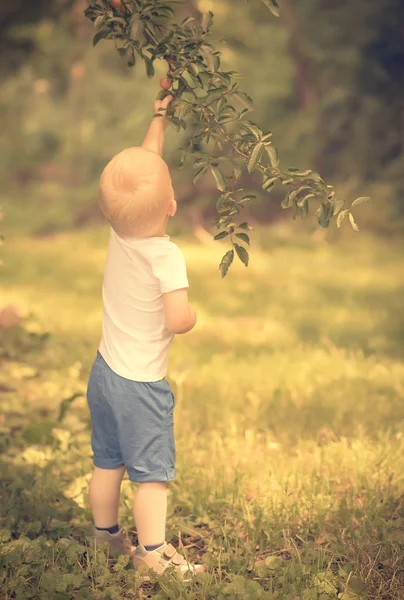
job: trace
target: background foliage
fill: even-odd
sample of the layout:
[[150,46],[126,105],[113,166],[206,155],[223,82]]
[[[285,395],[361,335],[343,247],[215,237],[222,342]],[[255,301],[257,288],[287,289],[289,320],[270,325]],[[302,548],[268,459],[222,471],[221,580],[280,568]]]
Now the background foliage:
[[[404,124],[403,93],[403,35],[399,19],[404,9],[399,0],[388,0],[388,7],[374,0],[337,5],[328,0],[284,1],[280,19],[275,19],[261,2],[239,2],[236,12],[227,0],[188,2],[176,8],[179,17],[190,15],[199,20],[201,13],[212,9],[215,15],[212,44],[221,51],[223,68],[242,73],[240,88],[254,98],[254,112],[250,117],[264,129],[273,131],[273,142],[280,152],[283,164],[317,169],[335,185],[342,199],[365,195],[372,195],[372,206],[361,207],[361,224],[389,234],[399,227],[397,220],[403,213],[402,190]],[[129,70],[113,50],[111,42],[100,42],[95,49],[91,48],[92,29],[81,13],[88,4],[83,0],[64,2],[54,0],[50,3],[30,3],[22,1],[12,10],[5,5],[0,12],[2,70],[5,74],[1,84],[1,117],[0,150],[4,158],[0,167],[6,211],[11,226],[22,223],[16,216],[23,206],[29,230],[43,232],[86,223],[99,216],[95,204],[96,184],[100,171],[113,153],[126,146],[140,143],[150,112],[151,103],[158,91],[157,81],[148,82],[143,67]],[[184,225],[211,225],[215,215],[214,181],[206,179],[193,188],[191,181],[194,174],[188,165],[181,171],[173,169]],[[259,178],[243,177],[241,182],[247,193],[257,193],[262,199],[248,208],[246,217],[261,221],[291,217],[279,208],[284,192],[276,187],[270,196],[262,193]],[[173,166],[179,164],[180,154],[176,149],[186,144],[189,134],[170,131],[166,156]],[[155,63],[157,76],[165,74],[165,63]]]

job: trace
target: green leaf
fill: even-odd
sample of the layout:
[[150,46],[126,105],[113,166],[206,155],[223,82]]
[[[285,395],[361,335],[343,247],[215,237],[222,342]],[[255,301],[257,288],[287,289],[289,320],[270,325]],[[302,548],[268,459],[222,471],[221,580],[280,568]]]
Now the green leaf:
[[174,11],[172,7],[171,7],[166,4],[165,4],[161,6],[160,6],[159,10],[160,12],[160,16],[162,16],[166,18],[168,18],[174,15]]
[[109,32],[109,28],[104,28],[97,32],[93,38],[93,47],[95,47],[98,43],[100,40],[105,39],[108,35],[110,31]]
[[273,134],[271,133],[273,132],[270,132],[268,133],[263,136],[261,141],[264,142],[268,142],[271,138]]
[[315,197],[315,194],[311,192],[307,194],[299,199],[297,203],[298,206],[304,206],[310,198]]
[[284,561],[278,556],[269,556],[265,558],[264,562],[264,566],[269,570],[278,570],[282,569],[283,566],[284,568]]
[[257,141],[261,139],[262,134],[262,130],[253,123],[249,121],[247,123],[247,121],[242,123],[242,128],[250,133],[255,137]]
[[258,163],[262,155],[262,153],[265,147],[263,143],[258,143],[254,148],[252,152],[247,165],[247,169],[249,173],[253,173],[252,172]]
[[184,27],[185,27],[195,20],[194,17],[187,17],[181,22],[181,26]]
[[241,100],[242,104],[249,110],[251,109],[253,105],[253,101],[251,97],[244,92],[240,92],[238,91],[234,93],[234,96],[240,100]]
[[182,149],[179,164],[179,168],[182,168],[184,165],[187,157],[187,153],[184,149],[183,151]]
[[234,247],[239,258],[243,264],[247,267],[248,265],[249,259],[249,255],[246,249],[238,244],[234,243]]
[[233,175],[236,181],[238,181],[240,178],[242,174],[242,168],[239,166],[234,166],[233,169]]
[[333,216],[337,215],[345,204],[343,200],[338,200],[334,202]]
[[297,196],[299,192],[298,190],[293,190],[289,192],[289,199],[288,199],[291,204],[293,204],[293,203],[297,197]]
[[220,66],[220,54],[218,53],[216,53],[211,56],[213,56],[214,66],[214,70],[217,71],[219,70]]
[[219,240],[224,238],[228,236],[229,234],[229,232],[225,231],[223,231],[221,232],[215,236],[214,235],[214,240]]
[[308,179],[313,180],[320,183],[321,182],[323,181],[321,177],[318,173],[311,170],[308,170],[298,173],[299,176]]
[[66,521],[61,520],[56,518],[52,518],[49,523],[49,528],[52,529],[56,530],[61,529],[69,529],[69,523]]
[[250,238],[247,234],[243,233],[235,233],[236,237],[237,237],[243,241],[248,244],[250,244]]
[[209,12],[204,14],[202,18],[202,29],[204,33],[208,32],[213,22],[213,18],[214,16],[213,14],[210,10]]
[[268,191],[272,188],[275,183],[279,178],[280,177],[275,176],[274,177],[270,177],[264,180],[262,187],[263,189]]
[[333,205],[327,205],[321,204],[317,212],[318,222],[319,223],[321,227],[326,228],[329,226],[330,219],[332,215],[333,209]]
[[202,158],[197,158],[194,162],[194,167],[198,166],[198,167],[202,166],[206,166],[208,163],[208,158],[206,157],[200,157]]
[[272,167],[276,168],[279,164],[279,161],[278,150],[272,146],[266,146],[266,148],[269,158]]
[[370,200],[370,197],[360,197],[356,199],[352,202],[351,208],[360,204],[364,202],[366,202]]
[[207,173],[208,169],[207,167],[203,167],[199,169],[193,179],[193,183],[196,184],[198,180],[202,177]]
[[134,51],[133,47],[129,46],[128,47],[124,47],[118,48],[118,52],[122,58],[126,60],[128,66],[131,67],[135,66],[136,62],[135,54]]
[[222,593],[227,597],[232,599],[255,600],[262,600],[266,597],[269,597],[258,582],[239,575],[235,575],[230,582],[222,589]]
[[288,191],[283,199],[281,203],[281,207],[284,209],[291,207],[293,203],[293,199],[290,198],[292,192]]
[[250,230],[253,228],[246,222],[244,222],[242,223],[238,226],[240,229],[248,230]]
[[346,216],[349,212],[348,210],[343,210],[338,214],[337,221],[337,227],[340,228],[343,220],[344,220]]
[[356,223],[352,214],[352,213],[349,212],[349,216],[348,214],[349,220],[353,230],[357,232],[359,231],[359,228]]
[[349,580],[349,586],[352,590],[354,592],[357,594],[364,594],[364,593],[366,589],[366,584],[364,580],[354,575]]
[[220,170],[212,166],[211,167],[212,175],[213,175],[217,189],[222,192],[226,191],[227,187],[226,181],[224,176],[223,175]]
[[222,258],[219,267],[222,277],[225,277],[228,271],[228,270],[232,263],[234,258],[234,250],[229,250]]
[[141,20],[137,19],[132,23],[130,34],[132,39],[136,40],[143,34],[144,30],[144,24]]
[[264,5],[268,7],[268,8],[274,16],[279,17],[280,15],[280,8],[279,4],[277,0],[261,0]]
[[297,195],[305,191],[309,191],[311,194],[313,191],[313,187],[309,186],[306,185],[299,188],[298,189],[296,192],[296,194],[292,193],[294,200],[295,195]]
[[227,212],[228,211],[236,207],[235,201],[231,198],[230,199],[229,194],[222,194],[218,199],[216,203],[216,208],[219,213]]
[[66,414],[75,400],[80,397],[82,397],[82,393],[78,392],[69,397],[64,399],[61,403],[59,409],[59,413],[57,418],[57,422],[60,423],[62,422]]
[[122,554],[118,557],[118,561],[113,565],[115,566],[112,567],[115,572],[120,572],[124,570],[127,565],[129,561],[129,556]]
[[192,62],[188,65],[188,71],[192,74],[196,76],[199,74],[199,69],[196,63]]
[[303,170],[303,171],[297,168],[292,167],[287,169],[288,173],[292,175],[294,177],[301,177],[305,178],[309,176],[314,174],[319,175],[314,173],[311,169]]
[[146,70],[147,76],[149,79],[153,77],[155,72],[154,69],[154,67],[152,62],[148,57],[144,57],[144,58],[146,65]]
[[220,87],[208,93],[207,97],[205,98],[206,104],[210,104],[214,102],[223,96],[224,92],[226,92],[226,87],[222,86],[220,86]]
[[302,217],[306,217],[308,215],[309,211],[309,204],[308,199],[306,196],[305,198],[298,202],[298,205],[301,210],[301,215]]
[[[186,128],[186,126],[185,122],[174,116],[170,116],[170,123],[171,123],[176,127],[177,131],[180,131],[181,127]],[[157,116],[164,116],[161,114],[159,115],[154,115]]]
[[103,24],[105,19],[105,15],[100,15],[95,19],[94,24],[94,28],[99,31]]

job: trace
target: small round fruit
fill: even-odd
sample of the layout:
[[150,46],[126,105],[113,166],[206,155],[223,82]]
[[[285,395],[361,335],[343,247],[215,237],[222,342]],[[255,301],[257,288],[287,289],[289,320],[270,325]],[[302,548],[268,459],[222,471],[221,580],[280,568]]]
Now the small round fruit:
[[114,8],[116,9],[120,9],[122,5],[122,4],[121,0],[109,0],[110,5]]
[[167,78],[162,78],[160,81],[160,85],[163,90],[168,90],[170,89],[172,84],[170,80],[166,77]]

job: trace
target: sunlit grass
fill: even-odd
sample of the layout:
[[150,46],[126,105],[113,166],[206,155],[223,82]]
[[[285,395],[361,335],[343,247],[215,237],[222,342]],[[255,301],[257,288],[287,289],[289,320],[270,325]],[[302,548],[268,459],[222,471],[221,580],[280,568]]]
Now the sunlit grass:
[[[404,261],[399,248],[362,235],[343,244],[319,242],[313,237],[293,237],[286,227],[257,232],[258,241],[252,250],[250,268],[235,264],[225,281],[218,276],[217,265],[223,250],[218,244],[202,246],[184,238],[180,243],[188,262],[191,300],[198,311],[198,325],[190,335],[177,337],[172,347],[169,376],[177,398],[176,419],[178,478],[170,487],[168,536],[189,546],[191,556],[200,556],[217,575],[185,589],[168,580],[153,598],[343,598],[398,598],[403,581],[399,543],[403,541],[404,425],[404,319],[402,308],[404,293]],[[83,397],[75,399],[62,422],[55,422],[62,400],[83,391],[100,336],[102,271],[106,253],[107,230],[95,230],[39,239],[8,239],[3,255],[1,304],[16,304],[25,316],[21,327],[3,334],[1,383],[5,388],[3,395],[4,462],[11,490],[20,481],[31,481],[32,490],[17,500],[13,492],[5,493],[6,516],[3,524],[12,536],[34,538],[42,533],[54,540],[69,531],[56,532],[48,515],[70,524],[70,534],[80,541],[89,523],[86,488],[91,468],[88,413]],[[132,484],[123,482],[122,522],[133,528],[131,513]],[[99,581],[92,592],[98,598],[109,597]],[[20,512],[29,508],[34,515],[34,529]],[[3,597],[12,598],[10,586]],[[125,586],[125,597],[133,597]]]

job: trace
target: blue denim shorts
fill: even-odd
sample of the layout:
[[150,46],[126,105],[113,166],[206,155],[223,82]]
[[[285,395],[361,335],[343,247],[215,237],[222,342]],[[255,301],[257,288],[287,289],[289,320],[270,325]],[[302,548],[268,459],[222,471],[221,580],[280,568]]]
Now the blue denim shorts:
[[136,482],[172,481],[176,474],[175,465],[174,418],[175,398],[166,379],[151,383],[134,381],[121,377],[110,368],[98,352],[90,374],[87,392],[87,399],[91,415],[92,429],[91,443],[94,457],[93,461],[95,466],[104,469],[114,469],[125,465],[130,480]]

